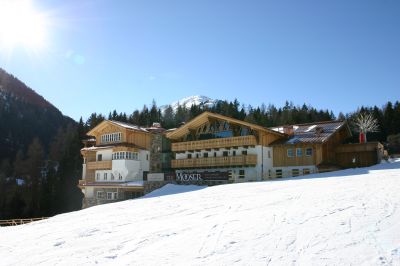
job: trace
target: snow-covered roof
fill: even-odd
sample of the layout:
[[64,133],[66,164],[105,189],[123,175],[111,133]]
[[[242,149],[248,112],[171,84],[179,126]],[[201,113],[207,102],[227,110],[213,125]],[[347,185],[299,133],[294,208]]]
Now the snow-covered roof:
[[117,121],[113,120],[107,120],[115,124],[128,129],[135,130],[139,131],[148,132],[147,129],[139,126],[124,122]]
[[90,147],[86,147],[81,149],[81,151],[88,151],[93,150],[106,149],[110,149],[114,147],[115,146],[94,146]]
[[299,124],[287,126],[283,126],[271,128],[273,130],[282,133],[286,133],[284,128],[290,128],[289,131],[293,130],[292,135],[289,135],[289,139],[282,139],[275,142],[272,144],[285,144],[308,143],[322,143],[326,141],[338,130],[342,127],[346,125],[346,121],[325,121],[327,122],[322,122],[303,124]]
[[97,187],[95,186],[106,187],[136,187],[140,188],[143,187],[144,183],[143,181],[131,181],[129,182],[88,182],[83,185],[86,186],[90,186]]

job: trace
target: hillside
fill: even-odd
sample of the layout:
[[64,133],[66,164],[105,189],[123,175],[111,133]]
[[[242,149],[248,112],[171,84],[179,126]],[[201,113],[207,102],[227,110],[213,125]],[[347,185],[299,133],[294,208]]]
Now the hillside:
[[92,265],[96,264],[119,265],[233,265],[379,265],[400,265],[400,230],[398,223],[400,219],[400,161],[370,167],[308,176],[304,178],[279,180],[265,182],[225,185],[206,188],[202,187],[168,185],[144,198],[100,206],[57,216],[47,220],[16,227],[0,228],[0,255],[3,265],[41,265]]
[[41,96],[18,79],[0,68],[0,163],[4,158],[13,161],[18,150],[26,151],[29,144],[37,137],[46,148],[47,148],[60,127],[64,127],[68,124],[76,124],[73,120],[65,116],[55,107]]

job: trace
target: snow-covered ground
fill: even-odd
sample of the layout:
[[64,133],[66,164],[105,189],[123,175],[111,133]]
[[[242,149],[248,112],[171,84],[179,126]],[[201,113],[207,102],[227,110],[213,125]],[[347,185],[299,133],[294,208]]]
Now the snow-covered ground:
[[0,228],[0,265],[128,265],[339,265],[400,265],[400,162],[380,164],[370,168],[353,169],[292,179],[285,179],[267,182],[236,184],[211,187],[181,186],[169,185],[140,199],[105,205],[57,216],[47,220],[20,226]]

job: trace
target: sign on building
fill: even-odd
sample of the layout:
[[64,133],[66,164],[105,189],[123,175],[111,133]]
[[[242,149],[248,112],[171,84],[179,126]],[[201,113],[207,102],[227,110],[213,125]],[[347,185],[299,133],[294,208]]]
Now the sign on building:
[[176,174],[176,180],[179,181],[189,182],[192,181],[225,181],[229,179],[229,172],[179,172],[177,173]]

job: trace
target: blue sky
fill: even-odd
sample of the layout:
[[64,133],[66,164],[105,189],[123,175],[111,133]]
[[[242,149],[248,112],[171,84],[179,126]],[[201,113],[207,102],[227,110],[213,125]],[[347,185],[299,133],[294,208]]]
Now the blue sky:
[[237,97],[240,102],[256,106],[263,103],[281,106],[288,100],[300,105],[306,103],[318,108],[331,109],[336,113],[352,111],[362,105],[383,105],[387,100],[395,101],[400,99],[400,0],[383,0],[287,1],[230,1],[214,0],[156,1],[68,0],[32,0],[35,9],[46,14],[48,20],[46,48],[35,52],[16,46],[11,53],[0,53],[0,66],[20,79],[51,102],[65,114],[77,120],[82,115],[85,119],[93,112],[107,113],[114,109],[129,113],[145,104],[150,105],[153,98],[160,105],[191,95],[205,95],[212,98],[232,100]]

